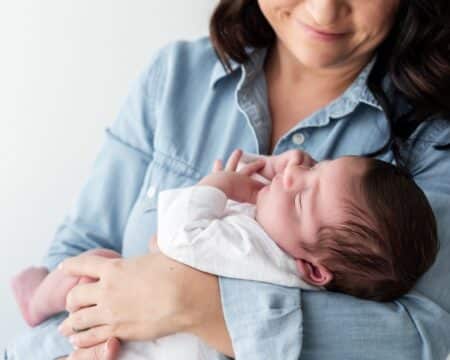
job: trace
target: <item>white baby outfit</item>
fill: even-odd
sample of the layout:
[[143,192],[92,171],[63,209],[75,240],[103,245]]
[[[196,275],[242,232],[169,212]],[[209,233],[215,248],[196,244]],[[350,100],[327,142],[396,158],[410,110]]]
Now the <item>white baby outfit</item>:
[[158,246],[165,255],[187,265],[206,272],[221,276],[266,282],[285,286],[298,287],[305,289],[316,289],[300,279],[296,266],[295,260],[283,251],[265,232],[255,219],[256,209],[252,204],[236,202],[228,199],[222,191],[214,187],[208,186],[194,186],[192,187],[163,191],[159,194],[158,209]]

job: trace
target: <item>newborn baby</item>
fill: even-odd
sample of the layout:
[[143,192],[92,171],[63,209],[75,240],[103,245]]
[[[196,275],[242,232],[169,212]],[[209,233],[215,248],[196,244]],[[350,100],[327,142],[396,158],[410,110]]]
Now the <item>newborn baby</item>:
[[[317,163],[305,153],[291,151],[277,156],[260,158],[237,169],[243,153],[234,151],[225,169],[217,162],[213,172],[193,187],[162,191],[159,196],[158,211],[158,244],[163,253],[178,261],[213,274],[311,289],[326,289],[345,293],[367,299],[382,301],[393,300],[410,290],[416,281],[432,264],[437,252],[436,226],[432,211],[423,193],[405,173],[389,164],[376,160],[357,157],[345,157]],[[65,276],[59,269],[49,273],[44,269],[32,268],[24,271],[13,280],[13,289],[25,320],[33,326],[50,316],[64,310],[66,294],[78,281],[92,281]],[[182,350],[184,359],[210,359],[214,351],[192,335],[177,334],[151,342],[127,342],[123,348],[120,359],[178,359]],[[114,258],[120,255],[109,250],[97,249],[89,253]]]
[[[261,281],[307,289],[325,289],[377,301],[391,301],[408,292],[419,278],[434,262],[438,247],[435,219],[431,208],[423,192],[403,170],[380,160],[351,156],[315,163],[307,154],[290,151],[279,157],[269,158],[252,163],[236,171],[239,152],[233,154],[224,172],[219,164],[214,172],[201,180],[195,187],[163,191],[159,196],[158,243],[161,251],[169,257],[203,271],[223,276]],[[269,181],[266,185],[255,186],[251,178],[257,171]]]

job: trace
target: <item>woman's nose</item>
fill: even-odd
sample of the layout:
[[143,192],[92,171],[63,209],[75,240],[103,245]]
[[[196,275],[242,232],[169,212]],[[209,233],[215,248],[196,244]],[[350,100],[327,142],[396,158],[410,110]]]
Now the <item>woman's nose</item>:
[[349,5],[347,4],[348,0],[307,0],[307,9],[309,13],[313,19],[316,25],[324,27],[336,24],[338,19],[346,13],[349,9]]

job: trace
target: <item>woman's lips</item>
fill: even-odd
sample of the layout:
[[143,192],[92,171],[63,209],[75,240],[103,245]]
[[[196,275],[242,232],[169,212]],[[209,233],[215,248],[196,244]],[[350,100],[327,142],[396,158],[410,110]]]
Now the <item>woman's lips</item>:
[[302,28],[307,34],[317,39],[325,41],[334,41],[339,40],[348,35],[348,32],[331,32],[327,31],[319,30],[304,23],[302,21],[296,20],[296,21]]

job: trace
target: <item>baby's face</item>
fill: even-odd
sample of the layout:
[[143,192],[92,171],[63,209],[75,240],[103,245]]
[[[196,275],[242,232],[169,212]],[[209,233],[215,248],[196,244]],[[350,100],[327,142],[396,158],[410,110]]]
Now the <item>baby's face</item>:
[[343,208],[351,202],[360,203],[361,194],[359,188],[361,178],[366,170],[366,160],[356,157],[344,157],[334,160],[321,162],[310,168],[297,165],[289,165],[283,173],[277,175],[270,184],[261,189],[257,195],[256,206],[256,219],[268,234],[280,247],[294,258],[311,262],[316,261],[311,254],[306,253],[300,245],[303,243],[312,245],[317,242],[319,228],[324,225],[338,225],[349,219],[347,213]]

